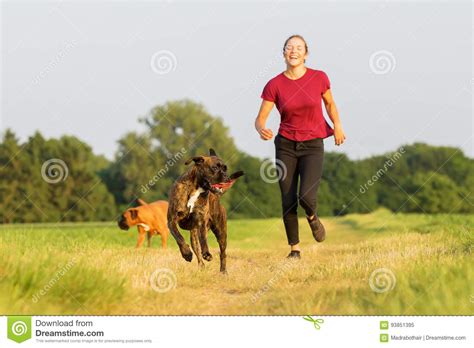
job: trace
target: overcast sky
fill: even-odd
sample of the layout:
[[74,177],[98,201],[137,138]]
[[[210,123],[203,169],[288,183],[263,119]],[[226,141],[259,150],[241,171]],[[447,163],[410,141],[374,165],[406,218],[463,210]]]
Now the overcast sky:
[[[274,157],[274,143],[261,141],[254,129],[254,122],[261,100],[259,95],[266,82],[286,68],[280,52],[284,41],[290,34],[299,33],[307,39],[310,53],[306,66],[327,72],[348,142],[336,149],[331,138],[326,139],[326,149],[344,152],[354,159],[394,150],[400,145],[419,141],[437,145],[459,146],[469,156],[473,157],[472,94],[472,5],[471,1],[438,3],[418,2],[279,2],[188,2],[176,1],[154,2],[69,2],[29,3],[14,1],[2,3],[1,30],[1,130],[12,128],[22,141],[39,129],[48,138],[72,133],[91,145],[96,153],[112,158],[117,148],[117,140],[128,131],[144,129],[137,119],[147,114],[152,107],[170,100],[188,98],[203,103],[211,114],[222,117],[240,149],[258,157]],[[275,109],[268,123],[276,135],[280,116]]]

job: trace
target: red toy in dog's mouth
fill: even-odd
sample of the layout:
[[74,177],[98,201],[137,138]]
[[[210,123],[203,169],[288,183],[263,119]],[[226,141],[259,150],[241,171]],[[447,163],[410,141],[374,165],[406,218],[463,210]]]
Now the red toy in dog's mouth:
[[244,172],[242,171],[238,171],[229,176],[231,177],[225,182],[217,183],[210,186],[215,189],[220,191],[222,193],[226,190],[230,188],[240,176],[244,175]]
[[219,189],[221,190],[228,189],[233,185],[236,180],[237,179],[230,179],[230,180],[225,182],[219,183],[218,183],[211,185],[214,189]]

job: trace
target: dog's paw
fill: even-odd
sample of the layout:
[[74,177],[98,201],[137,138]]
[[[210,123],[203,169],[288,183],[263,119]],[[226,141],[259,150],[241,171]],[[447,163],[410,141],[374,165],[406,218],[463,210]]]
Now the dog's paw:
[[182,256],[187,262],[191,262],[193,257],[193,254],[191,250],[187,244],[184,245],[180,247],[180,251]]
[[212,254],[209,252],[206,252],[202,253],[202,255],[203,259],[207,261],[211,261],[212,259]]
[[187,253],[182,253],[182,257],[188,262],[191,262],[193,257],[193,253],[190,251]]

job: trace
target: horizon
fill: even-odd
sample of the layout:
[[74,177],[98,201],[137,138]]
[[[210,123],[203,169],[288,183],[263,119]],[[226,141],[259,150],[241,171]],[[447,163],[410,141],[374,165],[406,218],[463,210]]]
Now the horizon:
[[[460,152],[466,157],[470,159],[474,159],[474,158],[468,154],[460,147],[440,144],[436,145],[424,142],[412,142],[398,145],[397,147],[391,150],[386,151],[379,153],[374,153],[365,157],[357,158],[352,158],[346,153],[342,151],[325,151],[325,153],[334,153],[343,154],[347,156],[351,161],[355,161],[364,160],[372,157],[381,156],[393,153],[408,146],[418,145],[417,144],[430,146],[433,147],[447,147],[451,148],[456,149]],[[55,139],[59,139],[64,136],[70,136],[75,137],[82,142],[91,147],[94,155],[98,156],[102,156],[109,161],[112,162],[116,160],[115,155],[116,157],[117,152],[114,152],[112,158],[106,157],[105,155],[95,152],[93,147],[82,139],[76,135],[72,134],[63,134],[59,136],[55,137],[47,137],[38,129],[31,134],[25,137],[25,139],[20,139],[13,129],[7,128],[0,133],[0,136],[3,137],[6,131],[11,130],[20,143],[24,143],[37,132],[47,140]],[[269,158],[271,159],[273,157],[260,157],[249,153],[239,148],[238,149],[242,152],[246,154],[257,158],[262,161]],[[217,145],[215,148],[218,153],[219,151]],[[232,138],[235,144],[235,139]]]

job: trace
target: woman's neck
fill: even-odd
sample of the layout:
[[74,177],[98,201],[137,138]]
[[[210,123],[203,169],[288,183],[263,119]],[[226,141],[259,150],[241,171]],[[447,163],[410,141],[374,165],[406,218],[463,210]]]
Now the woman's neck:
[[287,68],[285,72],[284,73],[288,78],[293,79],[293,80],[298,79],[304,75],[307,69],[303,64],[293,67],[294,66],[287,66]]

